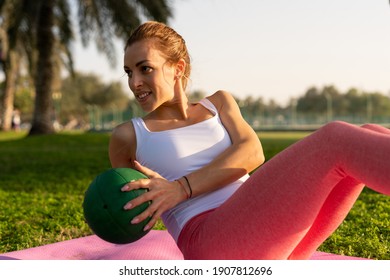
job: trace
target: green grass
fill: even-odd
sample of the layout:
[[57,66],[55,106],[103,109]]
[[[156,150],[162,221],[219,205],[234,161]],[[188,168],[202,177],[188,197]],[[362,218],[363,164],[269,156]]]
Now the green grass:
[[[86,235],[90,232],[84,221],[81,207],[84,191],[96,174],[109,167],[107,151],[108,135],[102,134],[60,134],[16,139],[6,141],[6,136],[2,135],[3,140],[0,144],[0,206],[2,213],[0,220],[0,251],[3,252],[21,249],[73,238]],[[14,134],[8,136],[14,139]]]
[[[25,133],[0,133],[0,253],[33,247],[92,234],[84,220],[81,206],[85,189],[96,175],[110,167],[108,156],[109,133],[65,133],[45,136],[25,137]],[[390,198],[365,190],[346,219],[337,231],[322,245],[320,249],[327,252],[378,259],[390,259]],[[263,144],[266,157],[270,158],[308,133],[273,133],[267,132],[259,134]],[[154,229],[165,229],[160,222]]]

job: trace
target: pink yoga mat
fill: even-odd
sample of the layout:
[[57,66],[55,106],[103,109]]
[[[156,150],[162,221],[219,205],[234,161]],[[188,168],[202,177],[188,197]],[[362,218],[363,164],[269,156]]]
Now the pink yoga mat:
[[[162,231],[152,230],[144,237],[136,242],[123,245],[112,244],[104,241],[94,235],[51,244],[13,252],[5,253],[0,255],[0,260],[12,259],[29,260],[182,260],[183,256],[177,247],[174,241],[167,231]],[[342,256],[320,252],[316,252],[311,259],[314,260],[351,260],[360,258]]]

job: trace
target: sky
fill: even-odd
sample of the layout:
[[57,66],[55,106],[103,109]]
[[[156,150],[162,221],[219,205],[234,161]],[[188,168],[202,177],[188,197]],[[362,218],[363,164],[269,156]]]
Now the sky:
[[[241,99],[248,96],[261,97],[265,100],[273,99],[280,104],[287,104],[290,99],[303,95],[307,89],[313,86],[320,88],[327,85],[333,85],[343,93],[353,87],[366,91],[378,91],[384,94],[390,94],[390,6],[388,0],[170,0],[174,15],[169,23],[186,41],[192,60],[192,71],[189,91],[200,90],[209,95],[220,89],[225,89]],[[127,78],[123,74],[123,46],[119,41],[116,45],[118,60],[116,67],[111,69],[104,55],[97,53],[93,45],[86,49],[77,44],[75,54],[75,68],[80,71],[97,73],[104,81],[122,81],[127,91]]]

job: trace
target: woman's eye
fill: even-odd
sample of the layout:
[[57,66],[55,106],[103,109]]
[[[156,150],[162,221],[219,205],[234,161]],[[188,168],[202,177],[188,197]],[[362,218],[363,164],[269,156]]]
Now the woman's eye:
[[145,73],[150,73],[152,70],[152,68],[148,66],[142,66],[141,69],[142,72]]
[[127,76],[130,77],[132,76],[132,72],[129,70],[124,70]]

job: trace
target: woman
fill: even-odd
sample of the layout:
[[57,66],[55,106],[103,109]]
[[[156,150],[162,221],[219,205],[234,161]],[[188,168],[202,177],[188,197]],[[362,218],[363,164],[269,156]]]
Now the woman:
[[150,216],[151,220],[144,230],[150,229],[161,216],[186,259],[307,259],[343,220],[362,190],[364,183],[379,192],[390,195],[390,162],[387,158],[390,154],[390,130],[376,125],[356,126],[341,122],[332,122],[277,155],[257,170],[249,178],[248,174],[264,162],[262,147],[256,134],[244,120],[232,96],[221,90],[195,104],[188,102],[185,90],[190,72],[190,60],[184,39],[172,29],[161,23],[147,22],[136,29],[126,43],[124,59],[124,69],[128,76],[128,84],[140,106],[148,114],[120,125],[113,131],[109,149],[112,167],[133,167],[150,177],[123,186],[123,191],[147,187],[149,192],[127,203],[123,208],[130,209],[146,201],[153,201],[147,209],[130,222],[137,223]]

